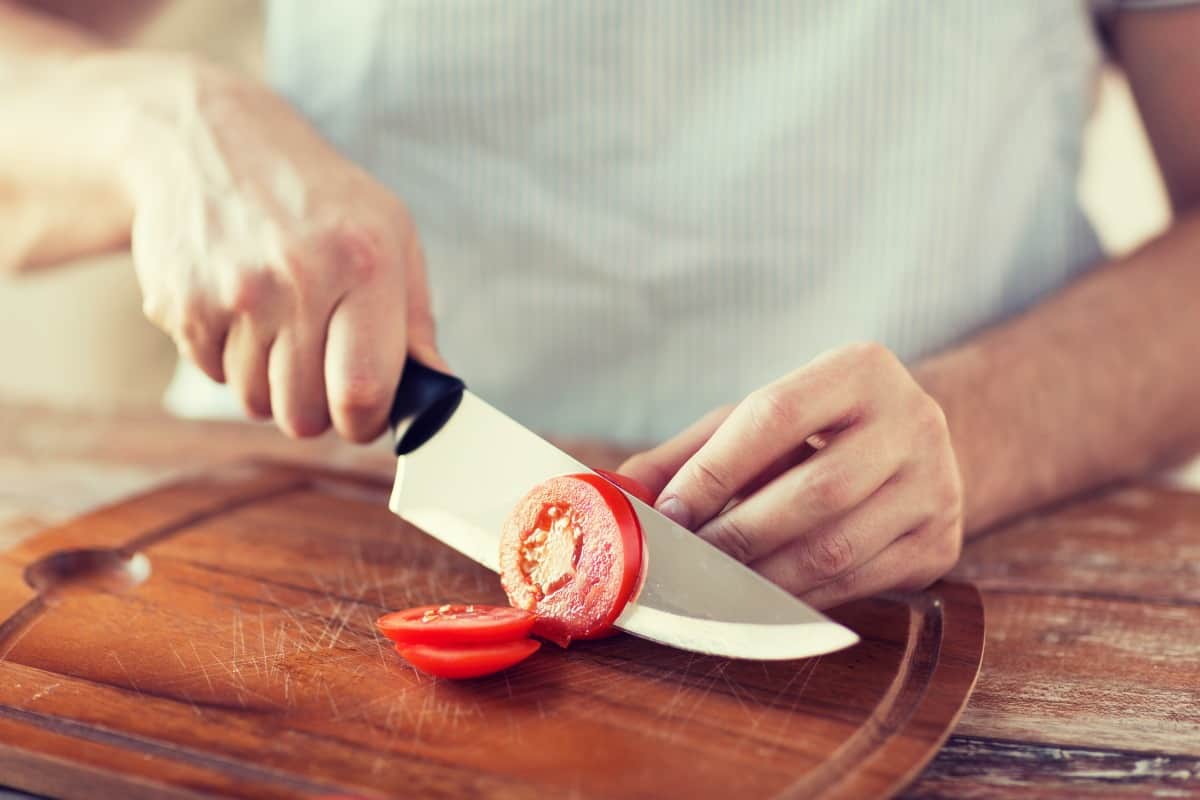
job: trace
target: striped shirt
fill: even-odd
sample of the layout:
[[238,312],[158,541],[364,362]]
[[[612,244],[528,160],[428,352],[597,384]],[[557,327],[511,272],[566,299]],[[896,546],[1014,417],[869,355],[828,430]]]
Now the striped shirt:
[[[894,0],[619,0],[577,3],[554,0],[366,0],[337,4],[277,0],[269,5],[267,59],[270,81],[342,151],[396,191],[413,212],[425,250],[443,353],[473,390],[533,428],[557,435],[598,437],[635,445],[668,437],[715,405],[732,402],[830,348],[855,340],[879,340],[909,363],[1024,310],[1099,263],[1105,255],[1076,198],[1082,139],[1102,53],[1095,22],[1116,10],[1119,0],[931,0],[919,4]],[[200,391],[181,374],[169,396],[184,414]]]

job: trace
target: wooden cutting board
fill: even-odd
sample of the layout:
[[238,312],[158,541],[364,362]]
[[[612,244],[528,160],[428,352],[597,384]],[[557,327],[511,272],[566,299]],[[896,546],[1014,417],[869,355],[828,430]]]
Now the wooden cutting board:
[[460,683],[432,679],[405,665],[372,626],[384,610],[448,601],[505,602],[498,578],[387,512],[388,485],[379,478],[268,463],[240,465],[173,484],[42,533],[0,558],[0,783],[63,798],[357,797],[885,797],[901,789],[936,752],[966,703],[980,667],[984,626],[979,594],[967,584],[941,583],[920,595],[877,598],[844,606],[831,614],[864,637],[860,644],[839,653],[800,661],[769,663],[703,657],[623,635],[562,650],[550,644],[507,673]]

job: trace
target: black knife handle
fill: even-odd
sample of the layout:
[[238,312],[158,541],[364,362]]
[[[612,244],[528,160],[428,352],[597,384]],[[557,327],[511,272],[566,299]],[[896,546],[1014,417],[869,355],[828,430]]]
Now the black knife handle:
[[409,356],[406,361],[391,410],[389,420],[395,441],[395,451],[398,456],[414,451],[440,430],[457,408],[461,400],[465,385],[461,379],[432,369]]

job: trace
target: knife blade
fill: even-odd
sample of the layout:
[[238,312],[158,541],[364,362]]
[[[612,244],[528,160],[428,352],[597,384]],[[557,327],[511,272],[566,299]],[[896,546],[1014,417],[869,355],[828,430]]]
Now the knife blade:
[[[390,511],[493,572],[498,572],[500,530],[511,510],[533,486],[557,475],[594,471],[467,390],[460,380],[408,359],[391,415],[398,457],[396,476],[389,502]],[[621,630],[658,643],[698,653],[756,660],[800,659],[833,652],[859,642],[857,634],[818,611],[628,493],[644,535],[642,582],[614,624]]]

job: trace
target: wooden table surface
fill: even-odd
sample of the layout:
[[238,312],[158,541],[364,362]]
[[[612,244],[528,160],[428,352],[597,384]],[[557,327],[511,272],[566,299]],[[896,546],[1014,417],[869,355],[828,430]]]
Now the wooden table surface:
[[[986,652],[979,682],[958,727],[939,755],[903,795],[910,798],[1057,797],[1200,797],[1200,494],[1151,482],[1112,489],[1018,521],[969,543],[953,577],[970,580],[982,590],[987,620]],[[182,421],[160,416],[99,416],[0,403],[0,550],[56,522],[194,470],[250,457],[269,457],[390,474],[394,463],[384,444],[357,448],[329,437],[307,442],[291,442],[266,425]],[[610,447],[563,443],[593,466],[616,466],[621,454]]]

